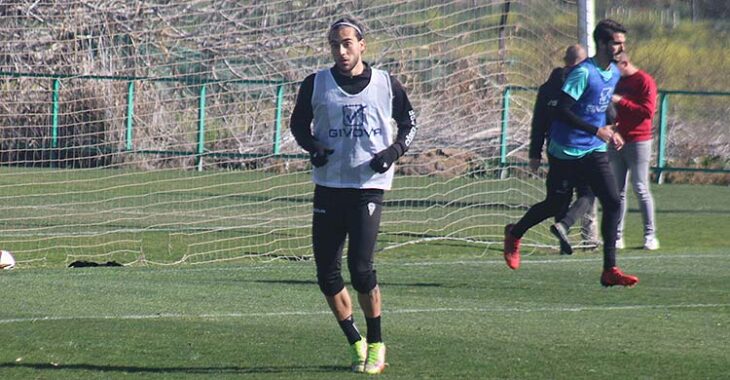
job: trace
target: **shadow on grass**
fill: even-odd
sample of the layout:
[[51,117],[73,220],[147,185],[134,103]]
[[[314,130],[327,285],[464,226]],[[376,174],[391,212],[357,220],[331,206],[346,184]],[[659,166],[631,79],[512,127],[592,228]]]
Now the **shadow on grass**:
[[334,372],[345,373],[351,370],[346,366],[308,365],[288,366],[263,366],[241,367],[230,366],[224,367],[157,367],[124,366],[106,365],[84,364],[63,364],[41,363],[13,363],[0,363],[0,369],[18,369],[23,368],[35,370],[52,371],[84,371],[107,372],[134,373],[180,373],[203,374],[250,374],[273,373],[291,373],[294,377],[296,373],[313,373],[320,372],[327,373]]
[[[317,280],[300,280],[288,279],[286,280],[252,280],[249,282],[264,283],[280,284],[293,285],[317,285]],[[382,282],[378,282],[379,285],[384,286],[390,286],[421,287],[440,287],[443,285],[439,283],[402,283]],[[346,281],[346,285],[350,285],[352,284]]]

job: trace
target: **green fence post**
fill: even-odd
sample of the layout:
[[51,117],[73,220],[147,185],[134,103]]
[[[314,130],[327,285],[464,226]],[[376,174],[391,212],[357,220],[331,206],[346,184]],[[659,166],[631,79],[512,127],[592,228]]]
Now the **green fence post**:
[[197,158],[196,156],[197,162],[196,164],[198,172],[203,170],[203,156],[205,148],[205,108],[206,92],[206,88],[205,84],[201,84],[200,92],[199,96],[198,129]]
[[60,94],[60,81],[57,77],[53,82],[52,101],[52,129],[51,134],[52,134],[50,158],[50,167],[56,167],[57,152],[58,146],[59,124]]
[[126,126],[126,146],[125,144],[126,151],[131,151],[133,148],[133,127],[134,105],[134,92],[135,88],[133,80],[128,83],[127,105]]
[[508,85],[503,92],[502,115],[502,119],[500,139],[500,158],[499,165],[501,169],[500,178],[504,179],[507,175],[507,168],[506,170],[507,162],[506,158],[507,154],[507,139],[509,119],[509,112],[511,91]]
[[667,123],[668,102],[669,95],[665,92],[660,92],[660,105],[659,120],[658,143],[657,170],[656,174],[657,178],[657,184],[662,184],[664,181],[664,170],[666,163],[666,145]]
[[281,134],[282,115],[282,111],[284,91],[284,86],[282,82],[277,86],[276,93],[277,91],[276,105],[275,128],[274,135],[273,154],[276,155],[280,154]]

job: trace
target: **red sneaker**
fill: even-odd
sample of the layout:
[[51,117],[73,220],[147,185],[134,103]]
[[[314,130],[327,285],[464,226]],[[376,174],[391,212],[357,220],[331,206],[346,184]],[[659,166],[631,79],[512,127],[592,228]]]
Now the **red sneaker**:
[[618,267],[612,267],[611,269],[603,271],[600,282],[605,287],[614,286],[616,285],[632,287],[636,285],[639,281],[638,277],[631,275],[624,274]]
[[514,225],[513,224],[509,224],[505,226],[504,251],[504,258],[509,268],[515,270],[519,268],[520,264],[520,245],[521,239],[515,237],[511,234],[511,230]]

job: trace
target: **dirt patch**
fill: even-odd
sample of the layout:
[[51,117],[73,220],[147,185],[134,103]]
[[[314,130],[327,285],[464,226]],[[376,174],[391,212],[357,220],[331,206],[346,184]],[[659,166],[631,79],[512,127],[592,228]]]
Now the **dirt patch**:
[[435,176],[445,178],[452,178],[471,174],[483,169],[483,164],[474,152],[452,148],[439,148],[415,154],[409,153],[399,159],[396,168],[397,173],[403,175],[412,175]]

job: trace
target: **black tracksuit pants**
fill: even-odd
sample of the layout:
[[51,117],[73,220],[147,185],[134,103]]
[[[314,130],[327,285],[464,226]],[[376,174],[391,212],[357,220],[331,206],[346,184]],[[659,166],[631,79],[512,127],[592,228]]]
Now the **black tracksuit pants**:
[[348,247],[347,262],[352,284],[356,291],[366,294],[378,284],[373,266],[374,254],[381,216],[384,191],[379,189],[361,189],[333,188],[316,185],[314,193],[314,202],[312,232],[313,247],[319,285],[324,295],[333,296],[343,289],[344,282],[341,276],[341,264],[345,239],[348,238]]
[[604,260],[604,269],[608,269],[616,265],[615,254],[616,250],[615,245],[620,214],[620,204],[617,185],[606,152],[593,152],[583,157],[573,160],[565,160],[556,158],[548,154],[549,168],[546,184],[547,190],[547,195],[545,200],[532,206],[512,229],[511,234],[516,237],[520,238],[533,226],[566,210],[572,198],[573,187],[583,184],[587,184],[598,199],[602,207],[601,233],[603,238]]

